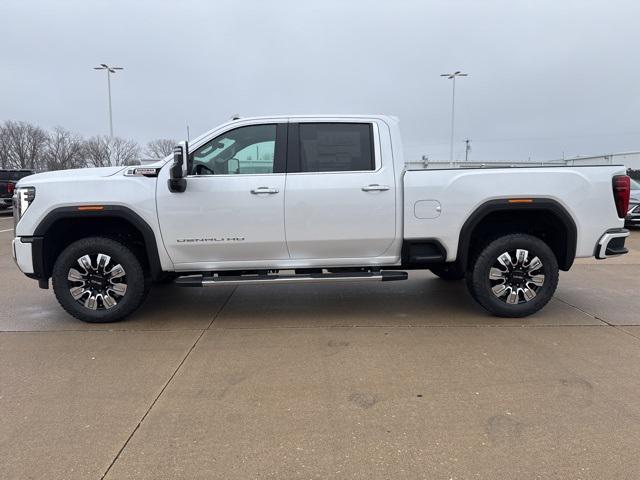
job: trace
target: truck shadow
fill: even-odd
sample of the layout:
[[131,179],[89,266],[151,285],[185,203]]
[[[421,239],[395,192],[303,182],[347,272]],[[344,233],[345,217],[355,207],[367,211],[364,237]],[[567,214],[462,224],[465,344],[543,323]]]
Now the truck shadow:
[[553,302],[536,315],[525,319],[504,319],[491,316],[475,303],[467,291],[464,282],[445,282],[426,272],[416,272],[406,281],[378,283],[353,283],[348,284],[257,286],[197,288],[182,288],[174,286],[162,286],[154,289],[145,305],[135,317],[153,322],[163,317],[167,322],[171,317],[177,321],[207,321],[214,328],[324,327],[339,326],[465,326],[550,324],[557,325],[561,322],[575,324],[576,320],[566,313],[561,302]]

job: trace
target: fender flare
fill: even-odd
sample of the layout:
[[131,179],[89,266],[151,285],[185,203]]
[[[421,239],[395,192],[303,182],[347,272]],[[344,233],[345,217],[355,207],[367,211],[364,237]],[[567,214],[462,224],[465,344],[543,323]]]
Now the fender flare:
[[65,219],[90,218],[119,218],[128,222],[141,233],[144,242],[151,275],[155,279],[161,275],[162,270],[155,233],[147,222],[130,208],[117,205],[103,205],[101,209],[89,210],[82,210],[78,208],[86,205],[76,205],[57,208],[49,212],[37,226],[32,237],[34,245],[33,252],[34,273],[39,278],[49,278],[50,272],[46,271],[44,259],[44,237],[49,230],[57,221]]
[[471,234],[481,221],[490,214],[500,211],[544,211],[553,213],[557,217],[566,229],[565,252],[565,259],[559,259],[559,268],[565,271],[571,267],[575,258],[577,242],[577,228],[572,216],[560,203],[555,200],[547,198],[528,197],[526,202],[513,202],[514,199],[505,198],[487,201],[475,209],[467,219],[463,225],[460,232],[457,252],[456,263],[467,265],[471,239]]

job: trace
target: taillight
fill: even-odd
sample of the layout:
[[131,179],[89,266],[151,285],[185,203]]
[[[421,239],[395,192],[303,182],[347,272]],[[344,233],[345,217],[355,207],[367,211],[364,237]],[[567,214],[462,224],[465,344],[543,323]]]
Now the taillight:
[[620,218],[624,218],[627,214],[630,196],[630,177],[626,175],[618,175],[613,177],[612,185],[614,198],[619,219]]
[[15,187],[15,184],[10,182],[8,183],[7,184],[7,193],[13,195]]

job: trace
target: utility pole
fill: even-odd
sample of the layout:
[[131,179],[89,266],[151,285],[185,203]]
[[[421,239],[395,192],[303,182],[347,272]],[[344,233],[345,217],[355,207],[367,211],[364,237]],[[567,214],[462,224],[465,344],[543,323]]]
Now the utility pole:
[[454,166],[453,165],[453,153],[454,135],[454,131],[455,121],[454,123],[455,115],[455,85],[456,77],[465,77],[469,75],[460,71],[455,71],[457,72],[441,74],[440,77],[446,77],[452,80],[452,97],[451,120],[451,127],[450,150],[450,167]]
[[470,144],[471,140],[467,138],[466,140],[465,138],[465,162],[469,161],[468,160],[469,153],[471,150],[471,146]]
[[108,103],[109,121],[109,125],[110,137],[113,138],[112,108],[111,93],[110,76],[112,73],[116,73],[117,70],[123,70],[123,67],[113,67],[103,63],[97,67],[93,67],[94,70],[106,70],[107,75],[108,93]]

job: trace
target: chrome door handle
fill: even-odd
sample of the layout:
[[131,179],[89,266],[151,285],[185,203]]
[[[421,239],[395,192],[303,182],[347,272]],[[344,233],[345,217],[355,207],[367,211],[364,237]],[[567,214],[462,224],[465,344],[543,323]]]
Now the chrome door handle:
[[276,194],[280,192],[277,188],[269,187],[258,187],[256,188],[251,190],[251,194],[257,195],[260,194]]
[[386,185],[372,184],[370,184],[370,185],[362,187],[362,191],[368,192],[371,191],[385,191],[390,190],[390,187]]

